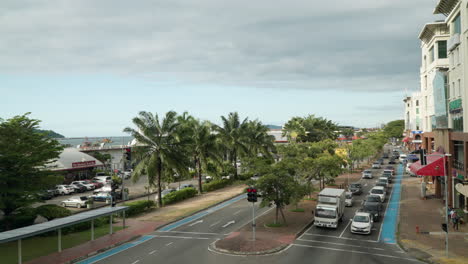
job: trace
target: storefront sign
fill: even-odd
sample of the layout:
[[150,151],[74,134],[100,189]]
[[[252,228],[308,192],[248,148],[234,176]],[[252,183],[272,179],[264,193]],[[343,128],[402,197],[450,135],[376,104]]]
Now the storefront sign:
[[462,100],[460,99],[456,99],[458,100],[451,101],[449,104],[449,110],[451,113],[456,112],[457,112],[462,109]]
[[85,167],[93,166],[97,163],[94,160],[92,161],[76,162],[72,163],[72,168],[76,168]]

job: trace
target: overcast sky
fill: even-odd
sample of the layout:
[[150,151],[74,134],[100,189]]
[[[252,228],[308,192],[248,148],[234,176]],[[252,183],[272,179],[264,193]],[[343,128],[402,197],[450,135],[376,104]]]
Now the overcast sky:
[[131,119],[143,110],[163,114],[169,110],[186,111],[198,118],[218,122],[220,116],[234,111],[267,124],[281,125],[292,117],[313,114],[330,119],[340,124],[361,127],[372,127],[397,119],[403,119],[403,96],[419,88],[420,43],[418,35],[424,24],[442,18],[431,15],[437,0],[363,0],[245,1],[195,0],[121,1],[117,0],[81,1],[2,0],[0,6],[0,90],[2,99],[0,103],[0,117],[5,119],[31,111],[31,117],[42,120],[42,128],[51,129],[68,137],[89,136],[112,136],[123,135],[122,128],[131,125]]

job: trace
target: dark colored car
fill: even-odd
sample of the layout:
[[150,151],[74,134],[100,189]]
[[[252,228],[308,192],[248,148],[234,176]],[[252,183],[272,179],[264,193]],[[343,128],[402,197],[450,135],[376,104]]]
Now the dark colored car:
[[364,201],[365,202],[381,203],[381,198],[377,195],[367,195]]
[[87,191],[87,188],[83,185],[76,183],[74,184],[72,184],[68,185],[75,189],[75,192],[80,193]]
[[37,193],[37,195],[40,199],[45,200],[49,200],[53,198],[54,197],[54,193],[49,191],[50,190],[43,190],[45,191],[41,191]]
[[396,159],[397,158],[394,157],[390,158],[388,164],[396,164]]
[[388,159],[389,157],[388,153],[384,153],[382,156],[383,159]]
[[395,150],[392,154],[392,157],[399,158],[400,157],[400,153],[396,151]]
[[376,161],[381,165],[385,164],[384,163],[384,160],[381,158]]
[[371,214],[372,214],[374,221],[379,222],[381,218],[382,210],[382,205],[381,203],[371,202],[365,201],[361,210],[362,211],[367,212]]
[[362,184],[360,183],[351,183],[349,187],[349,189],[352,193],[354,195],[358,195],[362,194]]

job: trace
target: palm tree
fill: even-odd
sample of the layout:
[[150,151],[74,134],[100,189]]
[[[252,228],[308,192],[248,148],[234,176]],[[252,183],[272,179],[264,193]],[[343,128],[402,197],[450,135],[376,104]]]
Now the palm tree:
[[193,128],[191,136],[191,150],[193,153],[198,179],[199,193],[202,193],[202,168],[206,168],[208,163],[210,160],[216,163],[220,163],[219,149],[217,145],[216,139],[216,135],[212,133],[211,128],[212,125],[206,121],[202,123],[198,121],[193,123]]
[[132,178],[134,182],[138,181],[139,177],[146,173],[148,176],[148,182],[151,187],[155,187],[157,181],[158,195],[158,205],[162,208],[161,185],[161,179],[166,171],[170,171],[175,170],[181,175],[185,174],[188,167],[187,159],[184,148],[187,143],[178,133],[178,129],[180,125],[177,121],[177,113],[173,111],[168,111],[161,122],[157,114],[153,114],[143,111],[136,117],[132,121],[137,128],[136,130],[127,126],[123,131],[131,134],[136,139],[138,143],[136,147],[136,160],[138,163],[134,171]]
[[238,175],[237,170],[237,160],[239,156],[243,153],[248,153],[246,132],[248,124],[248,118],[245,118],[241,123],[237,112],[230,112],[227,118],[221,115],[223,126],[214,125],[213,128],[218,134],[219,139],[225,149],[226,155],[227,160],[230,161],[233,166],[235,171],[233,176],[237,179]]
[[271,153],[275,151],[274,140],[274,136],[268,135],[268,131],[269,131],[268,127],[263,125],[260,121],[256,120],[249,122],[247,126],[246,132],[248,144],[248,154],[254,156],[261,154],[265,157],[270,158],[272,157]]

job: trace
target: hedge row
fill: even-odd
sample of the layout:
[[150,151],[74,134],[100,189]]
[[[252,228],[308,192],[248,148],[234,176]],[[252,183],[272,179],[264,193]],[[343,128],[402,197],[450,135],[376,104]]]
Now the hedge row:
[[223,179],[219,179],[221,180],[214,180],[208,183],[204,183],[206,184],[202,185],[203,191],[208,192],[223,188],[232,184],[233,182],[233,180]]
[[155,202],[151,200],[138,200],[140,201],[129,202],[124,204],[125,206],[129,206],[129,207],[126,212],[126,216],[134,216],[142,213],[154,207],[155,206]]
[[163,197],[162,200],[163,204],[166,205],[170,204],[196,196],[197,192],[197,190],[193,188],[184,188],[184,189],[173,192],[170,193]]

